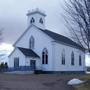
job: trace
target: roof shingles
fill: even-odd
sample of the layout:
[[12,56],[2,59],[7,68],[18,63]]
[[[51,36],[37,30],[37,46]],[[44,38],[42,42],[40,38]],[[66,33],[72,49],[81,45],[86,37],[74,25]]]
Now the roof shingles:
[[37,58],[40,58],[35,52],[30,49],[18,47],[19,50],[26,56]]
[[39,29],[49,36],[55,40],[59,42],[61,42],[65,43],[69,45],[71,45],[78,48],[79,49],[83,50],[84,52],[84,48],[80,46],[80,45],[68,38],[64,36],[53,32],[48,30],[45,30]]

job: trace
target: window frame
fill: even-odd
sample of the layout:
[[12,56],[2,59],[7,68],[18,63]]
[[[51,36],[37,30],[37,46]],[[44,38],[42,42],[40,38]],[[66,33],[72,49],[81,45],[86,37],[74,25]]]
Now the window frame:
[[14,68],[18,68],[19,66],[19,61],[20,63],[19,58],[20,57],[14,57]]
[[48,64],[48,51],[45,47],[42,52],[42,64]]
[[35,22],[35,19],[32,17],[30,20],[30,22],[31,24]]
[[29,47],[30,49],[34,49],[35,47],[35,40],[33,36],[31,36],[29,42]]
[[79,57],[79,66],[82,66],[82,58],[80,54]]
[[62,56],[62,62],[61,60],[62,65],[65,65],[65,50],[63,49],[61,56],[62,54],[61,58]]
[[75,65],[75,61],[74,52],[72,50],[71,57],[71,65],[74,66]]
[[39,23],[43,24],[44,23],[42,18],[40,18],[39,21]]

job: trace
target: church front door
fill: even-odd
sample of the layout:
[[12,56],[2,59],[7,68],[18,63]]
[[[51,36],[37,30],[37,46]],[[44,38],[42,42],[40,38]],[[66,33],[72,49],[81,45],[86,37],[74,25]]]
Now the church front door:
[[35,70],[36,68],[36,61],[34,60],[30,60],[30,63],[31,69]]

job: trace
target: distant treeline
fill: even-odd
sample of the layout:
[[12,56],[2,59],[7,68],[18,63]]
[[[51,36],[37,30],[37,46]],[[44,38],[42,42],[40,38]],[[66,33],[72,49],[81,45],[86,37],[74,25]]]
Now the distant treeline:
[[0,71],[4,71],[8,69],[8,65],[7,62],[3,63],[3,61],[0,65]]

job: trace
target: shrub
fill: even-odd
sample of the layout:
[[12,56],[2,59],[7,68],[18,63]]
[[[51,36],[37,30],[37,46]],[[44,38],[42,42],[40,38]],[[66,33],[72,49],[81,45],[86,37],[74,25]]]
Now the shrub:
[[6,71],[8,69],[8,65],[7,62],[3,63],[3,61],[0,65],[0,71]]

